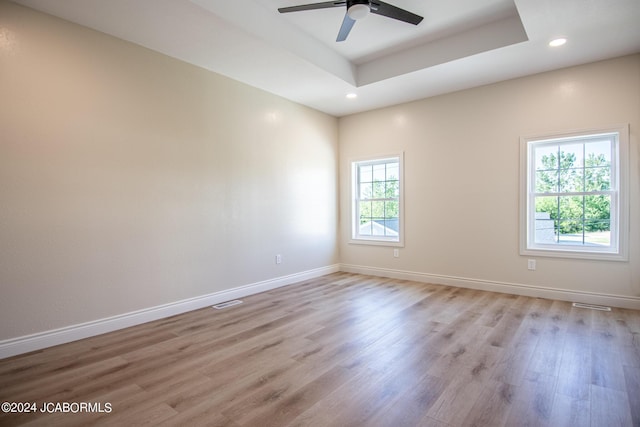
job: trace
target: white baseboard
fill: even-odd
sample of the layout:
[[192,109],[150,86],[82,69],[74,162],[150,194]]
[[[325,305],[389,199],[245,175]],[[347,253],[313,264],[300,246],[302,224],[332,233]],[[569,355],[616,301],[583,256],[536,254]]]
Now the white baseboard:
[[254,294],[340,271],[338,264],[306,271],[250,284],[226,290],[140,310],[111,317],[34,334],[0,341],[0,359],[82,339],[164,318]]
[[563,289],[520,284],[457,277],[374,267],[345,264],[340,264],[340,271],[420,282],[466,288],[467,288],[534,297],[615,307],[640,310],[640,297],[625,296],[588,292],[583,292]]

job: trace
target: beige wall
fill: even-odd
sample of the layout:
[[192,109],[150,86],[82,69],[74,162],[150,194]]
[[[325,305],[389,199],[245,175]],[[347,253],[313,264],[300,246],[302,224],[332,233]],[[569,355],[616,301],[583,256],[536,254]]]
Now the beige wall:
[[[0,0],[0,341],[120,314],[337,264],[337,119],[135,45]],[[283,255],[283,264],[275,265],[276,253]]]
[[[465,280],[513,285],[511,289],[524,285],[581,292],[639,297],[640,293],[640,204],[639,196],[640,54],[504,82],[342,118],[339,123],[341,187],[341,263],[345,266],[375,267],[383,273],[412,272],[438,276],[443,280],[461,283]],[[630,262],[583,261],[563,259],[537,258],[537,271],[527,271],[527,257],[519,256],[519,137],[523,135],[605,127],[629,122],[631,131],[630,148]],[[354,157],[399,151],[405,152],[405,219],[406,243],[398,258],[393,258],[392,248],[356,245],[349,244],[349,161]]]

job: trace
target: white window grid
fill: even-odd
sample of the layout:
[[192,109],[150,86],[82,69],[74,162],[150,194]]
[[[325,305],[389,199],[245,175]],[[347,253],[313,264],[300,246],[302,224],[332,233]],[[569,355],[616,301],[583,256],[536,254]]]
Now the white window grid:
[[[352,222],[352,236],[351,243],[355,243],[381,245],[402,246],[403,238],[403,221],[402,217],[403,209],[402,203],[403,183],[403,154],[389,156],[381,156],[367,159],[352,161]],[[372,202],[393,203],[397,203],[398,209],[398,213],[397,218],[393,218],[398,222],[396,233],[388,232],[387,227],[380,226],[385,231],[381,234],[374,235],[374,233],[364,234],[360,232],[360,220],[361,216],[360,207],[360,201]],[[382,165],[388,165],[396,163],[398,170],[398,175],[395,179],[391,179],[385,174],[385,189],[387,183],[397,181],[398,185],[398,197],[373,197],[361,198],[361,185],[370,183],[361,181],[360,172],[363,167]],[[387,220],[386,213],[382,218],[374,217],[370,217],[373,219]]]
[[[537,138],[523,138],[522,165],[526,168],[525,181],[523,186],[524,196],[521,203],[524,221],[521,225],[521,254],[560,257],[612,260],[627,260],[627,241],[625,233],[628,233],[628,199],[622,196],[626,190],[625,179],[627,171],[624,161],[628,148],[621,142],[626,140],[624,132],[628,130],[628,124],[597,132],[578,132],[564,136]],[[610,241],[608,245],[584,245],[584,239],[576,245],[569,242],[539,243],[535,241],[536,208],[536,197],[583,197],[599,195],[610,197]],[[559,184],[555,191],[536,192],[536,148],[547,146],[557,146],[560,150],[563,146],[581,144],[585,148],[587,144],[607,139],[610,144],[610,185],[608,189],[588,191],[562,191]],[[581,220],[586,221],[584,208]],[[582,169],[588,169],[583,161]],[[553,224],[557,232],[558,224]],[[587,189],[583,182],[583,190]],[[558,171],[562,170],[559,164]]]

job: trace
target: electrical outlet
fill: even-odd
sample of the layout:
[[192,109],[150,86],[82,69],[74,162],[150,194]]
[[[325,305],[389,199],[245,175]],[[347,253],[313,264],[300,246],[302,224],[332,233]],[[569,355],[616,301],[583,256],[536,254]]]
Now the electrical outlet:
[[536,260],[534,259],[529,259],[528,262],[528,270],[536,270]]
[[277,264],[281,264],[282,262],[282,256],[281,254],[277,254],[275,257],[275,263]]
[[393,252],[393,256],[396,258],[400,257],[399,256],[399,249],[394,249]]

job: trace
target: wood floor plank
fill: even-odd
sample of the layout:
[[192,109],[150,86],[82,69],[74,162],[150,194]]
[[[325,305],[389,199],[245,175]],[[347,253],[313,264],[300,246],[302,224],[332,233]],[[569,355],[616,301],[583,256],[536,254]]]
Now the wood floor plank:
[[[488,382],[483,389],[475,403],[460,425],[465,426],[504,426],[515,401],[515,397],[518,387],[508,384],[496,382]],[[508,425],[517,425],[522,419],[515,424],[505,424]]]
[[[363,425],[368,425],[380,420],[389,412],[389,408],[399,403],[406,408],[407,400],[411,394],[406,391],[416,392],[419,397],[419,404],[411,409],[417,412],[416,417],[423,417],[430,406],[435,401],[440,390],[444,390],[444,381],[430,376],[426,373],[431,365],[439,358],[440,354],[432,352],[427,345],[408,340],[396,343],[393,347],[389,348],[382,344],[369,353],[364,365],[371,371],[377,372],[373,382],[360,382],[360,392],[363,398],[369,402],[358,406],[358,410],[348,408],[342,412],[342,418],[333,419],[334,423],[342,425],[348,424]],[[384,354],[383,358],[373,361],[370,356]],[[395,369],[388,368],[395,365]]]
[[441,357],[436,360],[429,368],[428,372],[435,376],[443,376],[448,372],[452,372],[474,363],[478,356],[478,352],[487,344],[485,342],[490,332],[490,328],[480,325],[472,325],[465,329],[466,333],[462,334],[452,341],[450,345],[445,345],[440,348]]
[[257,425],[261,424],[276,427],[288,424],[307,409],[346,382],[349,377],[349,370],[341,367],[335,367],[313,380],[307,383],[302,387],[283,397],[277,404],[266,407],[261,411],[256,411],[251,419],[243,423],[249,425]]
[[640,368],[625,366],[624,369],[626,384],[626,390],[630,407],[632,420],[634,426],[640,426]]
[[[504,350],[490,345],[485,345],[480,348],[471,364],[467,364],[457,371],[456,375],[452,377],[446,388],[428,412],[427,416],[445,423],[456,425],[462,424],[485,388],[489,385],[494,369]],[[441,376],[447,375],[444,371]]]
[[522,322],[524,321],[528,305],[530,305],[530,298],[520,296],[513,300],[512,303],[500,319],[493,324],[493,331],[488,337],[488,341],[492,346],[504,348],[508,346],[515,336]]
[[467,371],[462,375],[458,374],[449,383],[436,401],[430,408],[426,416],[451,425],[461,425],[469,412],[473,407],[484,389],[485,383],[476,376]]
[[524,381],[517,391],[514,404],[510,410],[506,425],[546,426],[553,427],[551,421],[557,378],[554,376],[532,371],[528,371]]
[[623,366],[627,366],[631,367],[640,368],[640,345],[637,346],[633,345],[624,345],[617,348],[619,352],[620,359]]
[[367,424],[374,426],[416,426],[441,425],[446,425],[425,415],[445,389],[448,382],[447,379],[427,375],[421,377],[417,383],[411,387],[407,387],[403,392],[392,399],[383,407],[379,409],[374,419],[371,419]]
[[530,362],[541,335],[546,328],[553,329],[557,328],[553,319],[555,310],[552,311],[553,301],[541,299],[536,299],[529,309],[525,318],[510,343],[506,347],[501,360],[498,363],[493,375],[493,379],[500,382],[517,386],[521,384],[530,366]]
[[543,328],[541,332],[534,352],[531,359],[529,370],[545,375],[557,376],[560,368],[565,334],[555,325],[551,324]]
[[35,400],[44,401],[60,394],[64,394],[65,398],[70,397],[74,389],[82,385],[86,385],[88,381],[94,381],[114,373],[120,372],[128,367],[130,363],[118,356],[95,362],[90,365],[64,370],[51,375],[43,376],[37,375],[31,378],[17,382],[10,381],[4,384],[1,390],[1,397],[2,401],[23,401]]
[[489,426],[640,426],[640,311],[616,309],[608,313],[575,308],[569,303],[340,272],[243,298],[243,303],[223,310],[207,308],[75,342],[0,361],[0,401],[29,402],[109,402],[114,409],[109,413],[22,413],[0,413],[0,426],[46,426],[127,425],[263,427],[270,426],[415,426],[454,427],[466,425]]
[[587,426],[591,426],[590,405],[590,400],[586,399],[579,399],[562,394],[556,393],[554,397],[553,407],[549,424],[552,427],[566,427]]
[[[346,425],[344,419],[347,418],[356,418],[363,414],[371,413],[372,408],[372,404],[368,394],[375,384],[378,384],[380,373],[378,370],[365,369],[358,370],[342,385],[323,399],[318,401],[291,421],[289,425],[292,427],[325,427]],[[369,386],[363,388],[361,384],[366,384]]]
[[562,350],[562,357],[558,374],[557,393],[562,394],[580,400],[590,400],[590,387],[592,374],[591,369],[592,358],[590,338],[588,333],[583,334],[567,333],[564,336],[565,343]]
[[628,397],[627,394],[620,391],[594,385],[591,385],[591,425],[598,426],[632,426],[632,420]]
[[289,369],[271,377],[253,390],[247,390],[244,396],[240,396],[237,400],[223,409],[221,413],[230,419],[242,425],[246,424],[257,416],[262,416],[292,398],[301,388],[313,383],[322,382],[321,378],[331,377],[329,381],[333,384],[341,378],[346,381],[348,369],[340,367],[335,367],[327,369],[323,366],[306,367],[296,363]]
[[[423,410],[416,418],[421,418],[431,402],[436,398],[437,394],[433,394],[441,381],[424,375],[426,368],[439,355],[430,353],[424,353],[424,348],[415,347],[410,349],[395,348],[401,352],[388,351],[385,356],[390,356],[386,367],[378,365],[374,367],[369,363],[353,365],[360,368],[357,374],[323,400],[319,402],[297,418],[292,425],[321,426],[376,425],[383,417],[389,413],[388,409],[393,406],[395,402],[402,401],[402,407],[406,408],[407,390],[418,391],[423,398]],[[389,369],[390,363],[403,357],[402,370]],[[413,410],[419,409],[412,406]],[[347,401],[352,403],[345,405]]]
[[567,332],[579,335],[580,334],[589,334],[592,329],[592,321],[595,310],[592,310],[583,308],[571,307],[569,311]]
[[493,374],[492,379],[496,381],[517,386],[522,383],[527,372],[533,354],[537,346],[537,336],[532,336],[527,331],[521,338],[515,339],[509,347],[505,349],[501,358],[496,365]]
[[481,321],[484,326],[495,327],[518,297],[514,295],[504,294],[494,294],[495,298],[492,304],[482,313],[483,317]]
[[611,336],[596,330],[592,335],[591,374],[591,383],[600,386],[622,391],[626,390],[625,378],[620,351],[621,346],[616,347],[612,345],[612,341]]
[[190,426],[225,427],[242,427],[217,411],[219,411],[214,402],[210,401],[203,401],[186,411],[179,413],[167,418],[161,422],[155,424],[155,427]]

